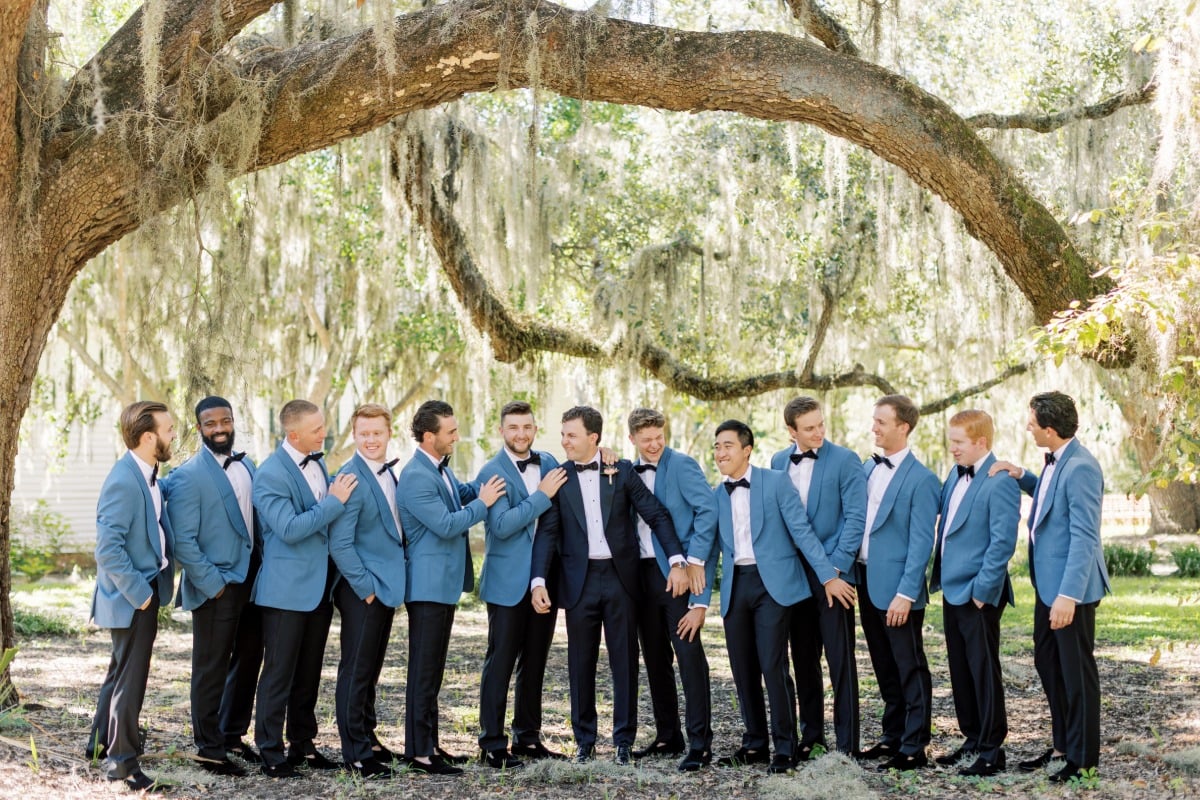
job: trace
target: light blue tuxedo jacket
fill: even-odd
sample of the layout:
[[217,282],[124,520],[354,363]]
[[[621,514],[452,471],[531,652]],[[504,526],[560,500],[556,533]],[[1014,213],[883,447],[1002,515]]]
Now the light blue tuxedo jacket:
[[[532,563],[532,551],[538,518],[550,508],[553,501],[541,490],[528,494],[521,473],[503,448],[481,470],[476,480],[476,485],[482,485],[498,474],[505,481],[506,491],[488,510],[485,522],[485,555],[480,578],[480,598],[486,602],[509,607],[517,606],[529,591]],[[557,460],[549,453],[537,451],[540,456],[539,479],[558,466]]]
[[1030,548],[1031,579],[1040,600],[1049,607],[1060,594],[1085,604],[1096,602],[1111,591],[1100,539],[1101,508],[1104,488],[1102,472],[1096,458],[1073,438],[1056,464],[1043,504],[1037,504],[1039,477],[1027,470],[1019,481],[1021,488],[1035,499],[1029,522],[1034,533]]
[[[217,595],[227,584],[245,582],[254,545],[255,530],[248,530],[231,483],[221,464],[204,448],[160,481],[167,501],[166,509],[174,534],[175,556],[182,570],[180,589],[181,606],[190,612]],[[247,457],[240,462],[248,471],[253,482],[255,471],[254,463]]]
[[[329,493],[318,503],[302,472],[282,445],[259,468],[254,483],[253,500],[263,535],[263,562],[254,586],[252,599],[258,606],[302,612],[312,611],[320,604],[326,588],[329,568],[329,526],[345,511],[342,502]],[[327,475],[324,459],[319,461],[323,474]]]
[[[706,585],[701,595],[691,595],[688,602],[706,606],[710,603],[715,574],[718,549],[716,502],[702,470],[696,460],[670,448],[664,448],[655,471],[654,495],[669,512],[684,555],[705,561]],[[652,536],[651,540],[657,561],[665,578],[669,574],[670,562],[658,539]]]
[[164,508],[162,523],[167,549],[168,567],[160,569],[163,554],[152,495],[133,454],[128,451],[112,468],[101,489],[97,507],[97,537],[95,549],[97,576],[90,615],[98,626],[110,629],[130,627],[135,611],[153,596],[150,582],[158,578],[157,588],[160,604],[165,606],[171,602],[174,586],[174,564],[172,560],[172,529]]
[[931,592],[942,591],[947,602],[960,607],[975,599],[993,606],[1015,603],[1007,567],[1015,548],[1020,510],[1020,491],[1016,481],[1004,472],[988,478],[988,471],[997,459],[990,452],[967,489],[950,525],[946,524],[951,496],[960,479],[956,468],[951,469],[943,485],[933,570],[929,587]]
[[[829,559],[844,580],[854,584],[853,567],[863,538],[867,500],[866,480],[859,457],[847,448],[825,441],[817,452],[818,457],[814,464],[806,509],[811,526],[822,543]],[[798,448],[794,445],[775,454],[771,463],[772,468],[787,473],[790,466],[790,457]]]
[[[801,553],[823,584],[838,576],[825,554],[824,548],[811,527],[797,490],[784,472],[754,467],[750,472],[751,539],[758,570],[765,588],[775,602],[783,606],[791,606],[812,596],[801,562]],[[721,592],[721,607],[723,617],[728,613],[735,579],[734,566],[734,536],[730,496],[722,482],[712,490],[718,509],[718,523],[721,551],[724,565]]]
[[470,527],[485,519],[488,508],[476,495],[474,487],[459,482],[448,467],[446,472],[454,489],[453,495],[432,460],[421,452],[416,452],[401,472],[397,494],[401,523],[408,540],[406,601],[433,602],[455,606],[464,591],[471,591],[474,583],[468,532]]
[[[928,599],[926,574],[933,549],[940,496],[940,483],[932,471],[919,462],[910,450],[905,460],[895,467],[896,471],[883,497],[869,533],[867,576],[870,602],[879,610],[886,610],[897,594],[913,598],[912,609],[923,609]],[[868,480],[873,469],[888,469],[868,458],[863,465]]]
[[362,601],[374,593],[377,602],[392,608],[400,606],[405,600],[406,578],[406,557],[401,534],[386,496],[369,464],[356,453],[338,472],[355,475],[358,485],[345,504],[345,511],[330,526],[330,553],[338,569],[339,579],[346,581]]

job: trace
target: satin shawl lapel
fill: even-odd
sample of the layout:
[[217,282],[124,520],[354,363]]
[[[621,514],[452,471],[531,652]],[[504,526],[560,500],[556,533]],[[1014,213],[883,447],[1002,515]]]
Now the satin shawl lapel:
[[371,468],[369,464],[356,453],[352,458],[351,470],[356,473],[360,483],[366,483],[377,507],[378,512],[389,535],[397,541],[402,540],[396,527],[395,514],[388,504],[387,498],[379,484],[378,477]]
[[762,474],[754,475],[755,471],[760,474],[763,470],[755,468],[752,472],[750,491],[750,526],[752,543],[757,545],[763,528],[765,499],[765,488]]
[[249,540],[251,533],[246,528],[243,516],[230,480],[224,469],[218,464],[216,459],[203,447],[194,457],[202,460],[203,470],[212,482],[221,498],[229,520],[233,527]]
[[[1039,505],[1036,511],[1035,530],[1040,524],[1052,504],[1058,480],[1062,474],[1068,461],[1079,447],[1077,440],[1072,439],[1064,451],[1062,457],[1058,459],[1048,487],[1045,493],[1044,503]],[[1041,480],[1039,475],[1038,486],[1035,487],[1035,503],[1039,492]]]
[[[987,473],[995,459],[994,455],[989,454],[976,477],[972,479],[971,484],[967,489],[958,508],[950,528],[946,530],[946,536],[958,530],[965,522],[968,517],[972,504],[982,488],[982,483],[988,479]],[[956,476],[956,484],[961,478]],[[950,501],[947,497],[947,507]]]
[[566,482],[560,490],[559,495],[562,499],[562,503],[568,506],[575,517],[579,527],[586,537],[587,531],[586,517],[583,506],[582,495],[582,488],[573,462],[566,461],[567,478]]
[[[287,451],[281,444],[275,453],[283,462],[287,473],[293,484],[293,490],[301,499],[304,509],[311,508],[317,501],[303,473]],[[324,468],[323,461],[321,467]]]
[[[504,474],[506,486],[506,495],[509,499],[510,505],[515,505],[528,498],[529,494],[526,489],[523,476],[506,451],[502,449],[495,457],[500,471]],[[529,469],[530,465],[525,468]]]
[[655,496],[661,498],[666,490],[670,469],[670,465],[672,450],[669,448],[664,448],[655,471],[655,488],[654,492]]
[[616,486],[615,482],[623,477],[615,463],[612,468],[618,470],[610,475],[605,475],[605,468],[602,462],[598,477],[603,528],[607,539],[608,524]]
[[[717,483],[721,490],[716,492],[718,507],[718,533],[721,540],[722,548],[727,542],[730,553],[732,554],[734,541],[732,523],[732,513],[730,497],[728,492],[724,490],[722,483]],[[727,566],[725,570],[731,568]]]
[[132,478],[140,488],[144,499],[146,513],[147,527],[145,533],[149,540],[151,547],[161,561],[163,555],[157,529],[158,521],[155,511],[153,498],[146,480],[138,465],[134,460],[136,457],[130,452],[125,455],[127,469],[131,474]]
[[[877,530],[885,522],[893,507],[897,496],[904,481],[915,462],[915,457],[910,453],[901,464],[895,467],[896,473],[892,478],[882,499],[872,526],[872,533]],[[875,469],[882,468],[886,470],[886,466],[875,465]]]
[[[454,511],[459,510],[459,504],[456,497],[452,497],[443,477],[436,464],[423,452],[416,452],[413,456],[421,466],[431,472],[434,476],[439,493],[449,510]],[[448,473],[451,484],[455,484],[453,476]]]

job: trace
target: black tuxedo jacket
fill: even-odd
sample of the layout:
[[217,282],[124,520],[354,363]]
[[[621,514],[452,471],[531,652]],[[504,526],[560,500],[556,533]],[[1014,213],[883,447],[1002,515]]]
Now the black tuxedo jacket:
[[[668,511],[645,485],[628,460],[620,460],[615,464],[616,473],[608,477],[602,464],[599,479],[604,531],[620,581],[628,593],[635,597],[639,595],[638,568],[640,556],[633,510],[645,520],[668,557],[682,555],[682,549]],[[589,553],[586,519],[578,474],[569,460],[565,465],[568,479],[554,497],[550,509],[540,517],[533,547],[531,578],[545,578],[551,574],[555,556],[561,559],[562,572],[557,594],[557,604],[564,609],[572,609],[580,598],[587,572]]]

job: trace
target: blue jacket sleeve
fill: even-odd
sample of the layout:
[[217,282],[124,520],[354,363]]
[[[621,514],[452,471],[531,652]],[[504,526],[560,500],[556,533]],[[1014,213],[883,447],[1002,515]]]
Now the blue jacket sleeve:
[[214,598],[227,584],[225,577],[200,548],[198,538],[202,507],[199,488],[194,477],[189,470],[177,469],[172,471],[168,479],[160,482],[163,489],[166,515],[169,519],[173,533],[173,551],[178,564],[185,571],[190,582],[209,599]]
[[[435,481],[442,480],[434,473],[401,482],[398,503],[419,521],[421,525],[440,538],[450,539],[459,536],[486,517],[487,507],[480,499],[473,499],[463,508],[453,512],[448,510]],[[409,530],[408,534],[411,542],[417,533]]]
[[896,594],[915,599],[921,598],[935,538],[935,529],[939,508],[941,483],[933,473],[923,468],[912,494],[909,527],[908,548],[906,554],[904,568]]
[[1000,473],[985,479],[989,487],[988,508],[989,541],[981,567],[972,584],[972,598],[991,605],[999,605],[1003,593],[1008,564],[1015,550],[1020,510],[1020,491],[1016,481],[1006,474]]
[[1095,461],[1075,458],[1067,466],[1069,473],[1060,477],[1060,485],[1064,485],[1070,489],[1061,493],[1066,497],[1056,497],[1055,502],[1067,501],[1069,542],[1067,558],[1058,595],[1078,600],[1083,598],[1090,573],[1095,567],[1097,554],[1101,549],[1100,528],[1103,488],[1103,477]]
[[335,519],[329,529],[329,544],[330,554],[339,572],[360,599],[364,600],[376,592],[374,577],[365,567],[355,546],[358,524],[370,487],[360,486],[351,495],[345,504],[343,513]]
[[820,582],[824,584],[837,577],[837,572],[827,557],[823,545],[811,527],[806,511],[794,485],[784,474],[784,479],[776,483],[779,509],[795,546],[816,574]]
[[343,512],[344,506],[334,495],[328,494],[312,507],[298,514],[286,484],[287,479],[276,470],[261,469],[258,473],[252,491],[253,504],[263,527],[288,544],[293,544],[312,536],[325,532],[329,524]]
[[140,504],[144,503],[144,499],[138,487],[110,479],[104,486],[99,499],[97,511],[97,536],[95,555],[98,567],[102,568],[128,602],[136,609],[141,608],[152,595],[150,584],[133,565],[126,548],[126,541],[131,532],[131,525]]
[[854,457],[846,457],[839,466],[838,483],[843,517],[836,545],[829,557],[832,564],[843,576],[851,572],[857,556],[865,530],[865,521],[867,501],[867,481],[861,466]]

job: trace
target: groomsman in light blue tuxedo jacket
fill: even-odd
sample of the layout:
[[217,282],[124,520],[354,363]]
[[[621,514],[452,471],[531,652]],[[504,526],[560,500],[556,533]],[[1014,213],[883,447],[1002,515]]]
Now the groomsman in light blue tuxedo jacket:
[[1005,474],[987,475],[996,460],[991,450],[995,429],[990,415],[977,409],[956,413],[949,422],[948,439],[955,465],[942,486],[941,507],[930,592],[943,591],[943,618],[949,670],[957,719],[965,740],[956,751],[936,758],[938,763],[950,766],[969,756],[974,762],[958,771],[964,776],[989,777],[1005,769],[1006,761],[1003,744],[1008,732],[999,646],[1001,616],[1005,605],[1014,603],[1007,567],[1015,548],[1021,495],[1017,483]]
[[1096,611],[1102,598],[1111,591],[1100,539],[1101,511],[1104,488],[1102,472],[1094,456],[1075,439],[1079,417],[1073,399],[1058,391],[1033,396],[1027,426],[1037,446],[1046,448],[1045,469],[1039,476],[1003,461],[992,467],[993,471],[1005,470],[1018,479],[1021,489],[1035,499],[1029,518],[1030,577],[1036,591],[1034,627],[1035,661],[1051,711],[1052,747],[1039,756],[1020,763],[1022,771],[1038,770],[1058,758],[1067,763],[1049,778],[1063,784],[1098,766],[1100,739],[1100,685],[1094,656]]
[[[825,439],[825,420],[819,404],[814,398],[803,396],[792,399],[784,408],[784,422],[794,445],[773,455],[771,468],[788,473],[803,502],[811,525],[839,576],[853,584],[853,568],[864,532],[866,505],[866,481],[858,455]],[[820,661],[823,647],[828,662],[834,697],[833,716],[837,750],[850,756],[858,751],[860,718],[857,669],[855,658],[855,618],[853,606],[824,603],[818,579],[810,564],[803,564],[813,596],[792,608],[790,643],[794,665],[799,708],[800,742],[796,760],[807,761],[816,745],[827,748],[824,730],[824,684]]]
[[[492,767],[513,769],[522,766],[521,758],[534,759],[563,757],[548,750],[541,740],[543,678],[557,620],[557,607],[547,614],[536,614],[531,604],[529,583],[537,521],[551,506],[552,500],[566,480],[566,473],[551,454],[531,449],[538,430],[530,403],[515,400],[501,408],[499,431],[505,445],[482,469],[476,481],[482,485],[497,475],[505,481],[506,492],[489,508],[485,522],[485,555],[480,580],[480,597],[488,606],[488,639],[480,686],[480,746],[483,762]],[[516,670],[511,752],[504,728],[509,684]]]
[[[211,395],[198,402],[195,411],[198,429],[203,445],[197,453],[162,481],[169,517],[174,532],[176,557],[182,570],[180,593],[182,607],[193,614],[193,642],[191,688],[191,718],[199,766],[212,774],[244,776],[246,771],[227,756],[230,749],[237,753],[245,730],[224,731],[221,723],[242,713],[233,703],[251,701],[261,658],[243,657],[233,662],[235,647],[244,639],[240,629],[245,616],[253,616],[248,624],[259,633],[258,608],[247,610],[251,586],[261,559],[261,544],[252,502],[254,465],[244,452],[234,452],[234,415],[229,401]],[[249,690],[236,691],[243,680],[251,682]],[[243,677],[242,667],[253,671]]]
[[459,438],[458,427],[452,406],[442,401],[427,401],[420,406],[412,421],[411,432],[419,447],[401,473],[398,491],[399,517],[408,542],[406,608],[409,624],[409,659],[406,692],[406,728],[405,747],[410,771],[442,775],[460,775],[463,771],[458,765],[468,760],[465,756],[452,756],[441,748],[438,739],[438,694],[441,688],[456,605],[462,593],[473,589],[474,577],[468,530],[485,519],[489,508],[505,493],[505,481],[497,475],[478,487],[458,482],[448,463]]
[[881,742],[859,754],[862,759],[889,758],[879,769],[911,770],[928,765],[925,749],[931,738],[932,682],[923,642],[922,628],[927,595],[926,575],[933,548],[941,485],[935,475],[912,455],[907,441],[919,418],[919,409],[904,395],[887,395],[876,402],[872,430],[876,446],[884,451],[865,462],[868,495],[865,534],[860,547],[857,586],[863,595],[862,624],[884,707]]
[[376,738],[376,688],[385,657],[396,608],[404,602],[406,583],[404,539],[396,506],[397,478],[393,470],[398,459],[386,460],[392,433],[392,414],[386,406],[370,402],[357,407],[350,418],[356,452],[338,473],[355,475],[360,487],[346,502],[344,511],[330,527],[330,551],[339,575],[332,597],[341,617],[341,651],[336,684],[336,718],[346,770],[363,778],[391,778],[393,753]]
[[[716,564],[717,524],[716,501],[697,461],[666,446],[664,414],[653,409],[637,408],[628,417],[629,439],[639,453],[634,470],[669,513],[682,548],[693,564],[688,568],[690,593],[676,596],[664,590],[663,582],[673,569],[663,548],[652,535],[649,524],[635,515],[640,555],[641,600],[638,611],[638,633],[650,691],[657,736],[649,746],[634,752],[634,758],[687,753],[679,765],[680,771],[695,771],[711,762],[711,698],[709,666],[700,635],[710,601]],[[687,738],[681,732],[672,653],[677,657],[685,701]]]
[[111,630],[112,656],[101,688],[86,754],[89,759],[104,758],[107,780],[122,783],[133,792],[149,789],[156,783],[140,769],[139,717],[144,700],[160,605],[170,604],[173,594],[172,532],[169,519],[163,514],[163,497],[157,482],[158,463],[169,461],[175,433],[173,418],[163,403],[141,401],[124,408],[120,416],[120,431],[128,452],[115,464],[102,487],[97,507],[96,578],[91,614],[97,625]]
[[[854,604],[855,587],[839,577],[812,528],[795,487],[784,472],[750,467],[754,438],[751,429],[742,421],[728,420],[716,428],[714,459],[724,479],[713,491],[718,507],[718,526],[723,567],[721,606],[731,667],[745,728],[740,749],[717,760],[720,767],[767,763],[770,773],[783,773],[795,766],[797,754],[795,693],[788,666],[787,651],[792,607],[813,595],[801,559],[811,565],[823,590],[822,603]],[[762,690],[764,682],[770,704],[769,728]],[[768,749],[773,740],[775,756],[771,757]]]
[[[263,761],[262,772],[272,778],[298,778],[297,768],[336,770],[340,765],[317,751],[313,741],[318,731],[315,711],[325,647],[332,616],[330,594],[337,576],[329,551],[329,527],[342,513],[359,480],[353,473],[341,474],[330,484],[323,456],[326,423],[321,408],[306,400],[291,400],[280,410],[279,421],[286,438],[258,470],[252,496],[263,534],[263,562],[251,599],[261,608],[264,638],[264,663],[258,691],[255,736]],[[284,741],[285,717],[289,747],[285,758]]]

